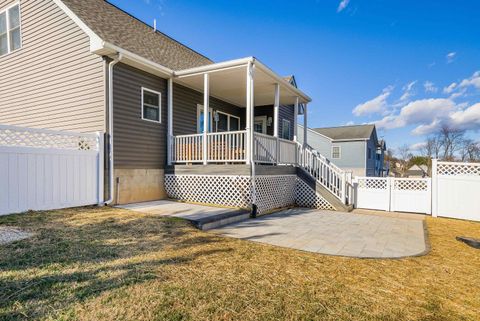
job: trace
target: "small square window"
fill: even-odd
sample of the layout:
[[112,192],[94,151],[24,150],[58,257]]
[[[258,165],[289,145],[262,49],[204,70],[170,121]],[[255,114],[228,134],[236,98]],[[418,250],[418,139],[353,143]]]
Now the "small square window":
[[142,87],[142,119],[157,122],[161,122],[161,93],[148,89]]
[[333,146],[332,149],[332,159],[340,159],[341,155],[341,147],[339,146]]

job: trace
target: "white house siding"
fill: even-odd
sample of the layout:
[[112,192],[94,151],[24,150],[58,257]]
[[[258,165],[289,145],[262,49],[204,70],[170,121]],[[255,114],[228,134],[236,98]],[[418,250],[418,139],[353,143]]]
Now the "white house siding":
[[[83,132],[103,131],[105,126],[105,100],[104,65],[101,57],[90,53],[88,36],[51,0],[20,0],[21,10],[22,49],[0,57],[0,123],[31,127],[64,130],[73,130]],[[0,10],[18,1],[0,0]]]

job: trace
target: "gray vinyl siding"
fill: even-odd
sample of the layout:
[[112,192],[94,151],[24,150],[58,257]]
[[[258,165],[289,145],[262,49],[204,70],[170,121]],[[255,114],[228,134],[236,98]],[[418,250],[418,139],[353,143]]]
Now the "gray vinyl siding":
[[289,121],[290,123],[290,135],[289,140],[293,140],[294,130],[294,107],[292,106],[280,106],[279,111],[279,137],[282,137],[283,127],[283,121],[284,119]]
[[[173,135],[185,135],[197,133],[197,104],[203,105],[203,93],[191,89],[174,83],[173,94]],[[233,105],[213,97],[210,97],[210,108],[230,114],[235,116],[240,117],[240,129],[245,129],[245,109]]]
[[[166,164],[167,118],[167,80],[134,68],[120,63],[114,67],[113,131],[114,163],[115,168],[134,169],[160,169],[164,168]],[[142,119],[141,92],[142,87],[156,91],[161,93],[161,123],[147,121]]]
[[[6,124],[31,127],[88,132],[105,130],[104,62],[100,56],[90,53],[90,43],[87,35],[51,0],[20,0],[21,18],[22,48],[14,52],[0,57],[0,124]],[[11,0],[0,0],[0,10],[16,2]]]
[[[283,119],[290,121],[290,135],[289,139],[293,141],[294,127],[293,129],[294,123],[294,110],[293,106],[279,106],[279,132],[278,134],[281,138],[283,127]],[[255,106],[254,111],[255,116],[264,116],[271,117],[274,122],[274,108],[272,104],[268,106]],[[273,136],[274,129],[273,122],[272,125],[267,127],[267,134]]]

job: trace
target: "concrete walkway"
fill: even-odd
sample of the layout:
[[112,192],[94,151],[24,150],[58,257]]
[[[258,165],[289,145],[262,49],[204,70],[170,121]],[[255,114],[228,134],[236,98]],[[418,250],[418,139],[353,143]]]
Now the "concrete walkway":
[[406,218],[377,215],[369,215],[296,208],[233,224],[214,230],[214,232],[226,236],[318,253],[351,257],[368,258],[398,258],[425,254],[428,249],[423,217],[414,216]]

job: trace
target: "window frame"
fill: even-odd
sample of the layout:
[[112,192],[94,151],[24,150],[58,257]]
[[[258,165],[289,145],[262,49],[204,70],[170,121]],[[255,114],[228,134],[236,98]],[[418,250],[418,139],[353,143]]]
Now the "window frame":
[[[291,121],[287,119],[282,119],[282,137],[280,138],[287,140],[291,140]],[[286,138],[284,137],[284,133],[285,123],[288,123],[288,138]]]
[[[162,101],[162,93],[142,86],[141,89],[141,119],[145,121],[161,124],[162,116],[162,112],[161,108],[162,104],[161,99]],[[145,107],[144,98],[144,93],[145,91],[158,95],[159,101],[158,110],[159,108],[159,118],[158,120],[154,120],[150,119],[144,117],[144,105]],[[148,103],[148,107],[150,107],[154,108],[156,106],[150,105]]]
[[[334,159],[341,159],[341,146],[337,145],[333,146],[332,145],[331,152],[331,158]],[[334,149],[337,148],[338,148],[338,157],[334,157]]]
[[[6,20],[6,24],[7,46],[7,52],[3,54],[0,54],[0,58],[6,57],[7,56],[22,49],[23,47],[22,26],[22,15],[21,10],[20,1],[18,1],[2,9],[0,9],[0,14],[6,13],[5,14]],[[11,50],[11,46],[10,33],[11,32],[10,25],[10,19],[9,10],[16,6],[18,6],[19,18],[19,25],[18,27],[20,35],[20,45],[17,49]]]
[[[200,116],[204,109],[204,106],[201,104],[197,104],[197,116],[196,120],[197,130],[197,134],[203,133],[204,132],[200,130]],[[208,112],[209,114],[209,124],[212,130],[213,130],[213,108],[210,107]],[[209,127],[209,133],[211,132]]]
[[[227,116],[227,131],[225,132],[229,132],[231,131],[230,124],[230,118],[232,117],[238,119],[239,128],[240,128],[240,117],[224,112],[223,111],[215,110],[216,113],[222,114]],[[215,132],[218,132],[218,121],[215,121]],[[239,129],[236,131],[241,130]]]

